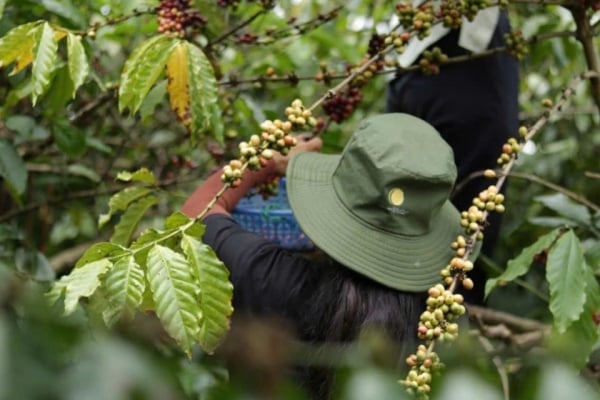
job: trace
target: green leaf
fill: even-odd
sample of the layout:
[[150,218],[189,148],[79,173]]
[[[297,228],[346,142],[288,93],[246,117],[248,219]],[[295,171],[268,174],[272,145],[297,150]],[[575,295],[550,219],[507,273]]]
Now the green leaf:
[[202,317],[197,294],[198,289],[191,266],[182,255],[169,248],[156,244],[149,251],[147,263],[147,275],[150,285],[157,314],[167,332],[174,338],[185,352],[190,356],[191,348],[200,329],[199,321]]
[[105,258],[123,253],[126,250],[122,247],[113,243],[107,242],[99,242],[94,244],[88,248],[77,262],[74,268],[79,268],[84,265]]
[[188,235],[182,236],[181,246],[191,265],[195,268],[200,290],[200,309],[202,317],[200,321],[200,329],[196,337],[202,348],[208,353],[212,353],[222,341],[230,326],[230,317],[233,311],[232,303],[233,287],[229,280],[229,272],[225,266],[217,257],[213,250],[207,245]]
[[149,92],[143,101],[141,105],[139,110],[140,118],[144,121],[151,117],[153,117],[156,111],[156,109],[164,100],[166,96],[167,90],[167,80],[162,80],[157,83]]
[[5,140],[0,139],[0,175],[5,181],[9,188],[9,190],[17,196],[20,196],[25,191],[28,173],[25,164],[13,146]]
[[550,337],[550,346],[553,350],[557,350],[578,370],[584,367],[588,360],[592,351],[597,344],[600,337],[600,331],[593,318],[594,314],[600,310],[600,286],[594,276],[592,269],[586,264],[585,266],[584,279],[587,283],[585,291],[586,299],[583,311],[578,320],[574,321],[562,335],[560,332],[554,332]]
[[100,182],[100,176],[94,171],[86,166],[79,164],[72,164],[67,167],[67,172],[73,175],[84,177],[94,182]]
[[49,11],[62,17],[69,20],[74,23],[79,27],[85,27],[86,21],[77,8],[73,5],[71,0],[40,0],[41,4]]
[[152,185],[156,185],[158,182],[156,178],[153,173],[146,168],[141,168],[133,173],[126,171],[119,172],[116,178],[118,180],[128,182],[137,182],[146,183]]
[[494,287],[495,288],[500,282],[509,282],[527,273],[533,261],[535,255],[543,251],[548,249],[557,238],[560,230],[556,229],[540,237],[536,242],[522,250],[522,252],[515,258],[509,261],[508,261],[506,270],[498,277],[490,279],[486,282],[485,294],[486,298]]
[[130,205],[121,217],[119,222],[115,227],[114,233],[111,238],[111,242],[122,245],[127,245],[135,231],[139,223],[149,208],[158,203],[159,198],[155,196],[147,196]]
[[143,231],[131,245],[130,248],[133,251],[137,261],[142,266],[146,265],[146,261],[149,250],[155,244],[159,242],[169,247],[174,247],[175,242],[166,238],[170,236],[176,237],[175,230],[169,230],[163,231],[152,228]]
[[52,75],[56,62],[58,45],[55,39],[55,33],[49,23],[44,22],[37,36],[32,67],[32,99],[34,106],[37,102],[38,98],[46,92],[51,81]]
[[0,0],[0,19],[2,19],[4,10],[6,3],[7,0]]
[[73,83],[73,88],[72,97],[74,98],[77,90],[83,83],[89,72],[89,67],[84,48],[81,41],[81,36],[72,34],[70,31],[67,35],[68,51],[68,64],[70,76]]
[[[190,222],[192,220],[187,216],[179,212],[175,212],[168,217],[165,222],[165,227],[168,229],[177,229]],[[192,225],[185,229],[185,233],[192,236],[197,238],[201,238],[205,231],[205,227],[203,223],[198,220]]]
[[549,307],[554,317],[554,325],[560,333],[563,333],[572,322],[578,319],[582,312],[586,299],[586,271],[582,248],[579,240],[571,229],[561,236],[549,250],[546,267],[546,275],[550,292],[550,302]]
[[60,280],[55,282],[47,297],[54,303],[64,292],[65,298],[64,302],[65,310],[65,315],[69,315],[75,311],[81,297],[91,297],[100,285],[100,277],[110,269],[114,265],[107,259],[102,259],[84,265],[75,269],[68,275],[63,276]]
[[81,131],[75,126],[64,120],[56,121],[52,131],[56,144],[61,151],[70,157],[76,157],[82,154],[86,148],[86,140],[85,133]]
[[166,35],[159,35],[148,40],[138,47],[130,59],[126,62],[119,89],[119,110],[122,111],[128,107],[132,113],[137,112],[148,92],[156,82],[158,78],[164,71],[167,60],[173,48],[177,45],[178,41]]
[[103,316],[105,323],[109,326],[113,325],[123,314],[132,316],[141,304],[142,302],[146,282],[144,272],[131,254],[118,260],[110,271],[105,276],[103,287],[108,306],[103,312]]
[[139,186],[134,186],[123,189],[112,196],[109,201],[109,213],[100,215],[99,226],[100,227],[104,226],[116,212],[125,210],[131,203],[140,199],[146,196],[152,192],[151,188]]
[[59,67],[55,72],[51,86],[53,88],[45,95],[43,108],[46,114],[50,116],[59,115],[63,114],[68,102],[72,100],[73,85],[68,68],[66,64]]
[[583,205],[576,203],[562,193],[556,193],[556,194],[540,196],[535,197],[535,200],[543,204],[548,208],[565,217],[584,226],[589,226],[591,223],[591,216],[588,208]]
[[195,137],[211,128],[211,122],[213,126],[220,121],[220,111],[217,117],[216,110],[218,97],[217,84],[213,68],[205,54],[196,46],[186,41],[188,56],[190,99],[190,112],[191,116],[190,129]]
[[17,26],[0,39],[0,67],[4,67],[15,61],[17,62],[17,69],[22,63],[21,69],[28,65],[32,60],[32,52],[34,45],[32,34],[36,29],[40,25],[41,21],[38,21]]

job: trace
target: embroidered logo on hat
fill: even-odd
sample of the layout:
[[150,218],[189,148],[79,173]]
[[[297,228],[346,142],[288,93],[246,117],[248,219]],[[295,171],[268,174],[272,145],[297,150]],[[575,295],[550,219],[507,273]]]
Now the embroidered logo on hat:
[[404,193],[402,189],[398,188],[394,188],[389,191],[388,195],[388,199],[389,203],[393,206],[401,206],[404,201]]

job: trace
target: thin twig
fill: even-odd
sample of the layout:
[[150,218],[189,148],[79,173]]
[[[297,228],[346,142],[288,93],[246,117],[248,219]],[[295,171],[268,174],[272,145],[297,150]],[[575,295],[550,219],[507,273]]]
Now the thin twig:
[[538,321],[521,317],[505,312],[491,309],[471,304],[466,304],[466,305],[470,318],[477,318],[488,324],[503,324],[520,332],[535,331],[546,331],[550,329],[549,326]]
[[569,8],[577,25],[577,38],[582,45],[588,68],[590,71],[594,71],[597,75],[590,77],[590,79],[592,96],[599,110],[600,110],[600,64],[598,60],[597,46],[594,42],[594,34],[585,6],[577,5]]
[[[510,396],[509,383],[508,375],[505,367],[501,359],[498,355],[492,355],[492,361],[496,368],[498,372],[502,386],[504,396],[504,400],[509,400]],[[491,354],[494,352],[494,348],[488,339],[480,334],[477,337],[479,342],[485,351]]]
[[528,181],[536,183],[554,190],[561,193],[575,201],[584,205],[592,209],[597,212],[600,212],[600,206],[594,203],[583,196],[569,190],[561,186],[546,180],[537,176],[533,174],[516,172],[513,171],[509,173],[509,176],[528,180]]
[[212,47],[222,42],[227,38],[240,30],[251,23],[260,16],[264,14],[269,10],[263,8],[252,15],[247,19],[243,21],[239,24],[235,26],[207,44],[208,48]]

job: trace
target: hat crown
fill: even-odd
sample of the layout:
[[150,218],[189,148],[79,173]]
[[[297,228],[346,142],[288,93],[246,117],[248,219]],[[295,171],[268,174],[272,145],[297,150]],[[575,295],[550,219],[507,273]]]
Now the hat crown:
[[348,211],[366,223],[395,234],[411,236],[425,235],[430,231],[432,221],[448,199],[456,178],[456,169],[452,149],[441,137],[434,127],[422,120],[407,114],[390,113],[365,119],[351,137],[342,154],[332,180],[336,194]]

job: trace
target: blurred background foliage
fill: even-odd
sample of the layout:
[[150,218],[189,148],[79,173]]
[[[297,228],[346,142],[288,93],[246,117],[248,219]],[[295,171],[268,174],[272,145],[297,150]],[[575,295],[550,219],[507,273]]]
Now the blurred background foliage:
[[[0,23],[0,37],[17,25],[42,19],[81,33],[99,23],[95,37],[86,36],[83,41],[90,64],[90,75],[72,99],[64,61],[56,66],[49,92],[33,107],[28,69],[13,75],[5,68],[0,71],[0,166],[4,175],[26,183],[19,196],[10,187],[0,193],[0,399],[199,399],[304,398],[301,392],[275,372],[290,354],[274,355],[270,333],[250,324],[244,334],[254,339],[243,352],[228,353],[226,344],[221,357],[210,357],[197,351],[189,361],[165,339],[163,330],[151,317],[140,315],[133,321],[123,321],[109,332],[81,310],[65,319],[58,305],[49,307],[42,296],[54,279],[67,273],[85,249],[110,235],[109,227],[98,229],[97,217],[106,211],[109,196],[124,187],[115,181],[118,171],[149,167],[160,180],[166,195],[139,229],[160,224],[216,165],[236,155],[237,142],[257,132],[258,124],[266,118],[280,118],[285,107],[298,97],[310,104],[325,93],[329,86],[313,77],[325,68],[341,75],[364,56],[373,32],[388,32],[396,2],[352,0],[341,3],[312,0],[277,1],[273,8],[239,31],[265,38],[264,31],[286,29],[291,21],[308,21],[336,10],[335,17],[300,35],[291,35],[267,44],[245,44],[222,34],[261,10],[260,2],[241,1],[237,7],[222,8],[212,1],[193,1],[208,22],[198,44],[213,44],[226,140],[222,143],[208,136],[192,146],[187,132],[169,108],[164,78],[152,89],[135,116],[118,113],[116,89],[125,61],[137,45],[157,32],[157,20],[150,12],[159,1],[102,1],[6,0]],[[518,159],[518,175],[510,178],[501,240],[493,257],[483,261],[491,277],[501,273],[507,262],[552,227],[573,226],[583,245],[588,263],[600,277],[600,221],[597,210],[586,208],[552,188],[531,180],[532,174],[598,204],[600,197],[600,118],[587,84],[581,84],[568,106],[551,120]],[[502,371],[510,378],[511,399],[598,399],[599,356],[593,354],[587,369],[581,375],[558,357],[536,348],[504,354]],[[530,125],[543,114],[542,99],[556,98],[575,75],[587,69],[580,43],[571,35],[538,41],[529,47],[529,54],[522,60],[520,101],[523,123]],[[502,374],[476,335],[464,335],[460,342],[443,352],[447,371],[434,387],[433,399],[503,399]],[[341,363],[337,399],[403,399],[398,372],[388,370],[378,355],[386,350],[384,339],[374,336],[346,349]],[[493,290],[487,306],[542,322],[550,320],[544,269],[534,267],[517,282]],[[561,6],[518,3],[509,5],[512,24],[528,38],[555,32],[573,32],[576,27],[570,12]],[[341,124],[331,123],[323,137],[327,153],[341,150],[355,123],[365,116],[383,111],[387,74],[371,80],[363,89],[363,100],[352,116]],[[106,22],[137,11],[141,15],[113,24]],[[267,397],[263,379],[275,376]],[[255,382],[244,375],[251,369],[257,373]],[[591,17],[597,29],[600,14]]]

